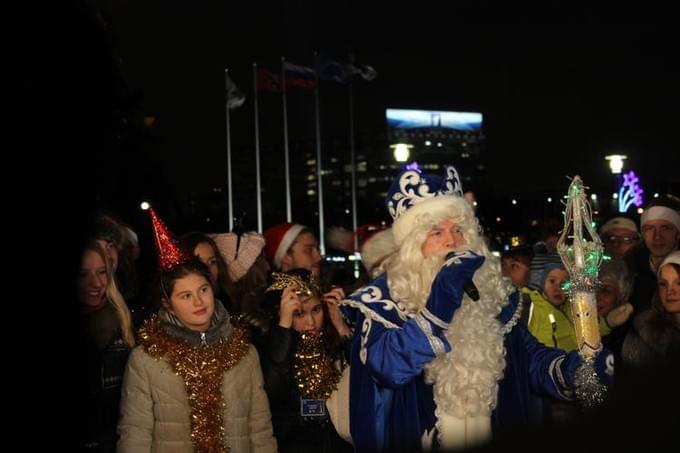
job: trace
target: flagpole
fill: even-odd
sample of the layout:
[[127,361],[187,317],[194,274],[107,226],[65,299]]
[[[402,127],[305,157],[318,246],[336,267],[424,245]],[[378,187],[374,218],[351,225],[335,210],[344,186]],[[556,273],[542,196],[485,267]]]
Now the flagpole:
[[[233,206],[232,183],[232,170],[231,147],[230,118],[230,109],[228,103],[229,94],[227,90],[225,105],[226,107],[226,129],[227,151],[227,180],[228,202],[228,231],[233,231]],[[225,68],[225,85],[228,91],[229,83],[228,69]]]
[[[358,227],[357,216],[356,183],[356,168],[355,153],[354,130],[353,99],[353,84],[352,79],[350,79],[349,86],[349,140],[350,148],[351,170],[351,183],[352,205],[352,223],[354,233],[353,237],[354,241],[354,255],[358,250],[358,237],[356,233]],[[355,278],[359,278],[359,260],[354,260],[354,272]]]
[[287,90],[284,64],[285,62],[285,57],[281,57],[281,81],[282,97],[283,119],[284,145],[285,174],[286,190],[286,216],[287,222],[292,222],[291,205],[290,169],[289,158],[288,120],[287,117]]
[[260,164],[260,152],[259,129],[258,98],[257,69],[257,63],[253,63],[254,103],[255,140],[256,164],[256,173],[257,217],[258,233],[263,233],[262,222],[262,212],[261,189]]
[[320,129],[319,106],[319,86],[318,61],[318,56],[317,52],[314,52],[315,84],[315,116],[317,155],[317,172],[318,194],[319,226],[319,243],[320,253],[323,257],[325,255],[324,222],[323,197],[322,169],[321,158],[321,142]]

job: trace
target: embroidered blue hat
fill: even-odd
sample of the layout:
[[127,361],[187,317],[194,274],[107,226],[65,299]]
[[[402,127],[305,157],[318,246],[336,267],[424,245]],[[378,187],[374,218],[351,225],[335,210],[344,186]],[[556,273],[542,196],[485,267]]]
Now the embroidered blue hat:
[[462,185],[457,170],[452,166],[446,166],[444,176],[432,174],[423,174],[417,170],[403,170],[399,173],[389,189],[386,200],[386,206],[393,220],[392,228],[395,242],[399,246],[415,226],[415,220],[423,213],[437,214],[439,212],[457,210],[464,206],[472,212],[467,202],[463,197]]

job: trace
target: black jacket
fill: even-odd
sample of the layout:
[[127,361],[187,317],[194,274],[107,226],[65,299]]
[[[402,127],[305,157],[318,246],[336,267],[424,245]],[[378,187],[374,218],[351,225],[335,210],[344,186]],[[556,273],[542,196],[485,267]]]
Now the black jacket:
[[278,444],[280,452],[321,452],[328,453],[353,452],[353,447],[339,437],[332,424],[328,415],[315,417],[302,417],[301,412],[300,394],[297,390],[293,374],[293,361],[298,341],[298,334],[291,329],[287,329],[274,324],[269,331],[260,354],[266,392],[269,398],[273,428]]

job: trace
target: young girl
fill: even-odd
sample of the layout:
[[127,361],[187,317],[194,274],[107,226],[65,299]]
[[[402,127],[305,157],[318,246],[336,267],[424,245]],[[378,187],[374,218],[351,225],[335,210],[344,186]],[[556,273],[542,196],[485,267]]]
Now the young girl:
[[629,331],[625,339],[622,352],[623,360],[626,364],[641,365],[648,365],[667,360],[677,359],[680,355],[680,251],[676,251],[669,254],[658,268],[658,291],[652,300],[650,308],[643,311],[634,318],[633,326]]
[[352,447],[338,436],[328,416],[324,402],[337,387],[342,370],[346,363],[345,349],[348,345],[348,337],[337,332],[350,333],[337,307],[339,290],[335,299],[327,294],[322,303],[322,295],[315,278],[308,270],[294,269],[284,273],[273,273],[273,282],[267,290],[271,294],[264,304],[272,311],[272,321],[262,355],[262,362],[266,389],[272,409],[272,421],[281,452],[337,452],[352,451]]
[[213,286],[216,290],[215,296],[227,309],[231,316],[235,316],[240,314],[232,302],[232,292],[231,283],[228,274],[227,264],[219,251],[215,241],[209,236],[200,232],[191,232],[180,237],[180,245],[184,250],[188,250],[209,268],[210,273]]
[[140,346],[133,350],[126,371],[121,407],[118,452],[268,452],[276,451],[276,442],[273,436],[270,413],[257,354],[243,330],[232,327],[228,313],[214,297],[210,274],[206,266],[176,245],[169,232],[152,211],[160,264],[160,311],[145,322],[140,332]]
[[97,241],[106,253],[116,280],[116,285],[130,307],[134,309],[140,302],[140,284],[138,276],[136,259],[139,253],[131,237],[132,231],[119,220],[108,214],[101,213],[93,219],[91,237]]

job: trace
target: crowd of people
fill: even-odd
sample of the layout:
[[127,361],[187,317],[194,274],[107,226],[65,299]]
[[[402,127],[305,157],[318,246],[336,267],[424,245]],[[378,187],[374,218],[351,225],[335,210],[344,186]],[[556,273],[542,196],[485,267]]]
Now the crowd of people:
[[[82,248],[77,284],[82,327],[86,337],[87,403],[78,425],[83,449],[94,452],[256,452],[443,451],[491,447],[522,432],[571,426],[592,414],[577,397],[584,358],[579,351],[566,283],[571,277],[556,251],[557,230],[535,242],[493,254],[471,204],[463,196],[461,178],[452,166],[441,176],[404,168],[389,188],[385,204],[393,222],[362,230],[359,242],[364,268],[360,279],[346,283],[329,276],[314,231],[298,223],[281,223],[259,233],[238,231],[213,234],[191,231],[177,237],[152,207],[149,211],[157,261],[155,276],[140,276],[138,258],[149,251],[130,226],[109,214],[97,213]],[[594,358],[594,380],[612,389],[612,399],[622,398],[616,386],[649,367],[674,363],[680,352],[680,202],[672,196],[656,198],[645,209],[638,226],[630,217],[612,217],[598,229],[606,255],[600,267],[596,298],[602,347]]]

